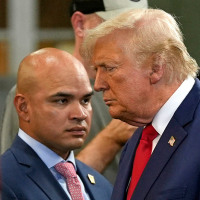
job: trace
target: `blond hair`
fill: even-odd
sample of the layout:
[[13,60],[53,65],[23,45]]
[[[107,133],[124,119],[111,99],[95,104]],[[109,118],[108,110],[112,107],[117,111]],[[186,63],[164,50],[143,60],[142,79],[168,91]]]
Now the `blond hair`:
[[164,64],[168,75],[168,79],[169,81],[174,79],[182,81],[189,75],[196,77],[198,70],[198,66],[196,62],[189,54],[184,44],[183,40],[183,36],[180,29],[178,24],[173,16],[160,9],[143,9],[137,10],[133,9],[118,16],[101,24],[94,29],[88,31],[82,46],[81,49],[81,54],[86,60],[90,60],[92,56],[95,44],[97,40],[103,37],[113,33],[115,31],[127,30],[127,34],[129,31],[132,35],[128,34],[129,45],[125,48],[130,52],[136,53],[137,57],[137,62],[140,63],[149,55],[157,55],[155,61],[154,59],[155,64]]

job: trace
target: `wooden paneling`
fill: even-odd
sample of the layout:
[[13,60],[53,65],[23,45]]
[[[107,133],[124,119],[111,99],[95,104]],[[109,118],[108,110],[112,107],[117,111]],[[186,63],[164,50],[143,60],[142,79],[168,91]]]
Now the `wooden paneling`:
[[7,3],[6,5],[6,0],[0,0],[0,28],[5,28],[6,26],[6,18],[7,12],[6,7]]
[[4,42],[0,41],[0,75],[6,75],[6,74],[8,71],[8,61],[7,57],[8,59],[8,54],[7,49],[8,51],[8,46],[6,42]]
[[39,9],[40,7],[39,14],[39,27],[42,28],[60,28],[69,27],[71,26],[69,12],[69,7],[71,0],[40,0],[39,3]]

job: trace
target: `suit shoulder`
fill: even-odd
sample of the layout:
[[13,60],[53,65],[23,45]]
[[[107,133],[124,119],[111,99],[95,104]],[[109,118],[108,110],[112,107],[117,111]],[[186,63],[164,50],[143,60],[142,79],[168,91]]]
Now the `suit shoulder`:
[[14,160],[14,156],[9,148],[5,153],[2,154],[0,158],[1,166],[5,166],[3,165],[9,162],[13,162]]
[[15,175],[16,170],[18,170],[18,167],[17,162],[15,157],[10,149],[8,149],[0,158],[1,171],[2,173],[2,178],[3,178],[7,177],[6,178],[11,176],[11,174]]

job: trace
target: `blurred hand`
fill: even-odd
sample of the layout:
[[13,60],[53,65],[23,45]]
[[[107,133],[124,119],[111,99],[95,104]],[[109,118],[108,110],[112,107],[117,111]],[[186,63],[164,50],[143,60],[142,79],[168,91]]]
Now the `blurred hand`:
[[112,120],[106,127],[102,132],[102,135],[103,133],[105,138],[105,136],[111,139],[116,143],[121,146],[123,146],[127,141],[133,134],[137,128],[137,127],[130,125],[120,120],[116,119],[112,119]]
[[137,128],[119,120],[115,119],[114,119],[99,133],[98,133],[96,137],[78,154],[76,158],[95,169],[101,173],[112,161],[127,141],[133,134]]

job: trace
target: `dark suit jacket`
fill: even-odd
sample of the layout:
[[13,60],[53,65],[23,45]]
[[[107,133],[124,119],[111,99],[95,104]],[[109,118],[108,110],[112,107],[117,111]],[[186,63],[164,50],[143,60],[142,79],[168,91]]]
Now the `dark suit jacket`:
[[[43,162],[33,150],[22,140],[17,136],[13,144],[9,150],[5,152],[1,158],[2,181],[3,189],[2,196],[2,200],[11,200],[15,199],[22,200],[65,200],[69,199],[64,191],[55,178],[51,172]],[[112,188],[111,184],[101,175],[81,162],[76,159],[77,168],[77,172],[83,182],[86,190],[92,200],[109,200],[111,196]],[[92,184],[88,178],[88,173],[94,176],[96,183]]]
[[[140,179],[132,196],[131,200],[195,200],[200,199],[200,81],[195,80],[195,84],[190,92],[178,108],[165,130],[156,147]],[[142,132],[142,128],[139,128],[125,146],[121,156],[119,173],[117,177],[111,200],[122,200],[126,199],[127,191],[132,169],[133,162],[135,154]],[[174,146],[170,146],[168,142],[171,136],[174,136],[175,140]]]

